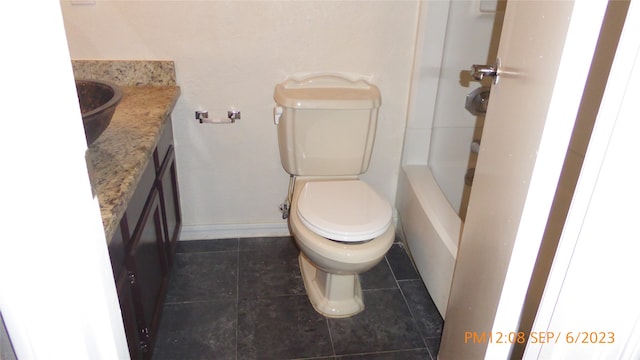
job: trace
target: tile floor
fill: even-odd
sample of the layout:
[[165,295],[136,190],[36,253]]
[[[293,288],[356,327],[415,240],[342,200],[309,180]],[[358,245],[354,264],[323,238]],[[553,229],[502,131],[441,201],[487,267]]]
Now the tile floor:
[[154,352],[154,359],[327,359],[344,360],[367,359],[381,360],[394,359],[435,359],[439,344],[443,321],[401,244],[396,242],[381,263],[360,277],[364,293],[365,311],[355,316],[344,319],[328,319],[314,311],[306,296],[297,261],[297,250],[291,236],[214,240],[188,241],[179,243],[175,264],[170,278],[166,301]]

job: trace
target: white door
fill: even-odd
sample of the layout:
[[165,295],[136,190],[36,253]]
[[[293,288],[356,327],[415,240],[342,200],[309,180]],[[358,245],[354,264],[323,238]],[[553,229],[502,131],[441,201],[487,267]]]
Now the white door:
[[[93,197],[85,157],[87,147],[81,120],[60,5],[58,1],[42,1],[37,4],[2,1],[0,5],[0,29],[2,48],[0,68],[12,70],[3,73],[0,105],[0,152],[2,159],[2,185],[0,189],[0,308],[17,359],[126,359],[129,354],[97,198]],[[0,358],[13,358],[8,345],[0,340]]]
[[516,333],[529,282],[543,235],[585,84],[606,6],[607,0],[573,1],[529,1],[509,0],[507,4],[498,55],[502,72],[498,84],[492,87],[490,105],[486,115],[481,147],[465,224],[459,249],[439,355],[439,359],[506,359],[516,341],[510,333]]

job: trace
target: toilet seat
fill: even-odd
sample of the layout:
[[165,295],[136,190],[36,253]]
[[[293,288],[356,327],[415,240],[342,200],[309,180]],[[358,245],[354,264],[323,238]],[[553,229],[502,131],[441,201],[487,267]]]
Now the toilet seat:
[[305,183],[297,200],[297,213],[305,226],[315,233],[328,239],[346,242],[356,242],[368,240],[378,237],[385,232],[392,222],[392,210],[390,204],[383,198],[368,184],[359,180],[337,180],[335,181],[310,181]]

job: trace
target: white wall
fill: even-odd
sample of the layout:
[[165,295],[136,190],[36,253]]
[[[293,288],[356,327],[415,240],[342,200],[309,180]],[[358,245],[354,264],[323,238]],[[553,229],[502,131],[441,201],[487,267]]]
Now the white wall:
[[[390,201],[394,202],[404,132],[419,3],[415,1],[369,1],[365,2],[291,1],[98,1],[96,5],[74,6],[65,0],[62,5],[71,54],[73,59],[169,59],[175,61],[177,77],[182,93],[173,115],[185,233],[192,229],[192,236],[232,236],[246,234],[247,228],[261,232],[287,230],[277,207],[286,197],[288,177],[280,165],[275,126],[272,119],[273,87],[288,74],[300,72],[338,71],[370,75],[381,90],[382,100],[377,137],[370,169],[363,177]],[[242,110],[242,120],[234,125],[200,125],[194,119],[194,109],[208,109],[210,116],[223,117],[230,105]]]

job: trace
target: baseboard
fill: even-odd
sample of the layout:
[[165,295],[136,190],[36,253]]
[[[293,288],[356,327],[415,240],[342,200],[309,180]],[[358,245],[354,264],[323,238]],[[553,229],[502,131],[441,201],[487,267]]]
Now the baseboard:
[[[291,236],[287,222],[272,223],[234,224],[189,225],[182,225],[179,239],[180,241],[212,239],[238,238],[247,237],[282,236]],[[399,223],[397,210],[393,208],[393,220],[397,228]]]
[[181,231],[179,239],[184,240],[219,239],[228,238],[257,237],[268,236],[289,236],[290,234],[288,226],[286,222],[280,223],[268,223],[246,224],[192,225],[183,225]]

